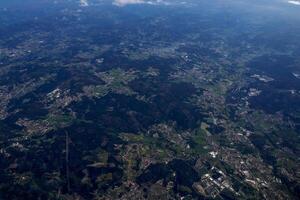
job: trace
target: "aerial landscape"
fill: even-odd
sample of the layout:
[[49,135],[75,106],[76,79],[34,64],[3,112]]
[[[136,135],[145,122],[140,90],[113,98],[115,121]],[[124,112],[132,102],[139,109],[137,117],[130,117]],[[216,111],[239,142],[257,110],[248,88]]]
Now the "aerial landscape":
[[0,200],[161,200],[199,200],[300,200],[300,0],[287,0],[0,0]]

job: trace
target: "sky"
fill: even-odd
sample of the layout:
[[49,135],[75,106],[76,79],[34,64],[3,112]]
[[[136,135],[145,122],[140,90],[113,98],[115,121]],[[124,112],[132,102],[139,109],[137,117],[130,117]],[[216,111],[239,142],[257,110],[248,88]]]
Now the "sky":
[[[113,4],[117,6],[125,6],[131,4],[154,4],[152,5],[160,4],[164,4],[168,3],[164,0],[113,0]],[[281,1],[287,3],[295,5],[300,6],[300,0],[278,0],[276,1]],[[82,4],[87,4],[88,0],[80,0],[82,2],[86,2]],[[214,0],[217,2],[220,0]],[[237,2],[240,0],[236,0]],[[248,1],[251,2],[250,0]],[[269,0],[271,1],[273,0]],[[170,2],[172,2],[171,0]]]

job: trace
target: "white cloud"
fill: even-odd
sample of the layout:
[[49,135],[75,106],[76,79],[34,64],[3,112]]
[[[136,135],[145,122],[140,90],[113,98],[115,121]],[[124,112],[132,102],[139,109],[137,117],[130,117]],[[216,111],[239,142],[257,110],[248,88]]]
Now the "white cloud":
[[85,7],[89,5],[88,0],[80,0],[80,6],[81,6]]
[[288,1],[288,3],[296,5],[300,5],[300,1],[293,0],[289,0],[291,1]]
[[146,3],[142,0],[116,0],[112,3],[115,5],[120,6],[124,6],[130,4],[137,4]]
[[155,5],[163,3],[166,4],[163,0],[114,0],[113,4],[117,6],[125,6],[131,4],[148,4]]

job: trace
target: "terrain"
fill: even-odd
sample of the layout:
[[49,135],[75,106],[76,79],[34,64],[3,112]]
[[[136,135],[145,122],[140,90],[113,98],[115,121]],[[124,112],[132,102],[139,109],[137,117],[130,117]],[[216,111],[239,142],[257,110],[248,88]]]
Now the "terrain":
[[203,199],[299,199],[300,195],[300,6],[277,0],[263,1],[230,0],[222,1],[119,1],[99,0],[81,1],[45,0],[11,1],[5,0],[0,3],[0,199]]

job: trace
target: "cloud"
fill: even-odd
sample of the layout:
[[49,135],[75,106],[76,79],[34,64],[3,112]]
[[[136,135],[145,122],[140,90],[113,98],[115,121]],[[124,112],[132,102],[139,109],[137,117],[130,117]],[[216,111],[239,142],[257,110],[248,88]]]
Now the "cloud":
[[164,3],[163,0],[114,0],[113,4],[117,6],[125,6],[131,4],[148,4],[155,5],[159,4]]
[[85,7],[89,5],[88,0],[80,0],[80,6],[81,6]]
[[146,2],[142,0],[116,0],[112,3],[115,5],[120,6],[124,6],[130,4],[141,4]]
[[296,5],[300,5],[300,1],[293,0],[289,0],[291,1],[288,1],[288,3]]

